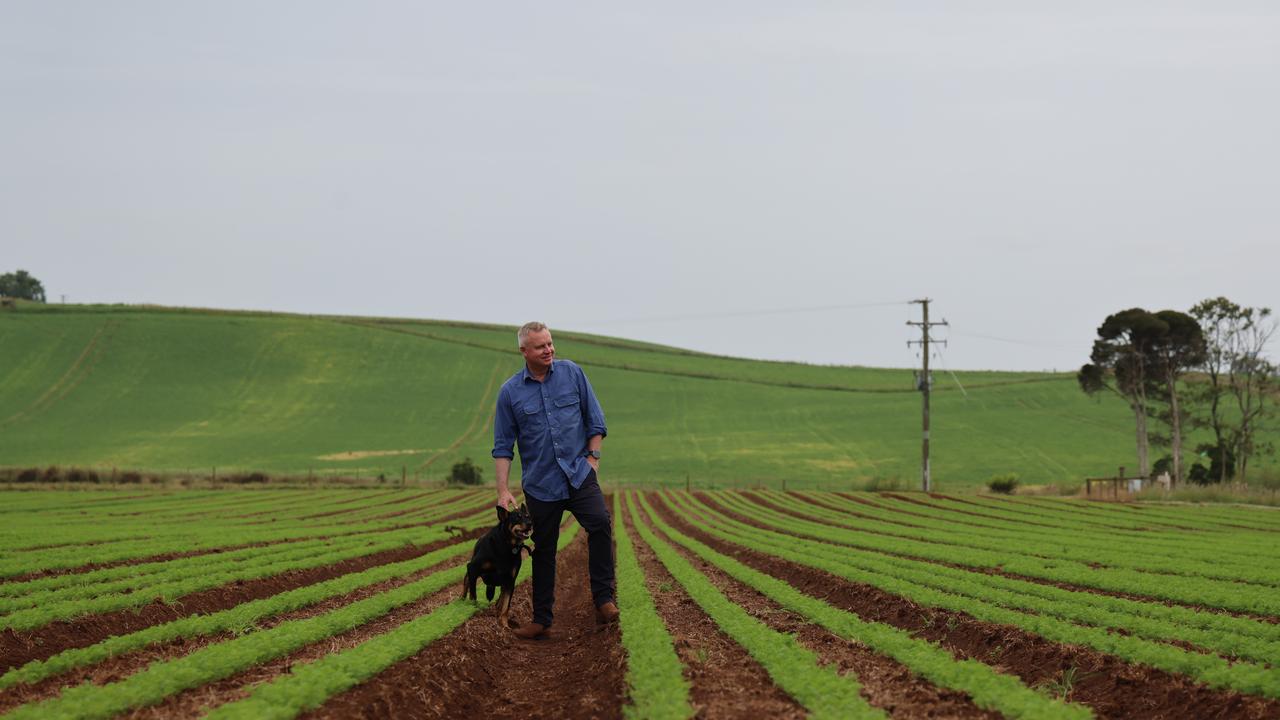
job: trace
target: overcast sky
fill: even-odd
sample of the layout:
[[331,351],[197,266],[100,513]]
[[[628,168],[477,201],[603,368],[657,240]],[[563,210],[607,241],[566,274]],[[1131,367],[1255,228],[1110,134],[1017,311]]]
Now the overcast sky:
[[1280,308],[1280,6],[1273,2],[678,2],[613,3],[303,2],[38,2],[5,2],[0,45],[0,273],[23,267],[43,281],[52,301],[140,303],[454,319],[517,324],[526,321],[751,357],[899,367],[916,365],[913,298],[934,297],[932,315],[950,320],[950,342],[939,359],[949,368],[1070,369],[1086,361],[1094,331],[1107,314],[1131,306],[1184,309],[1209,295]]

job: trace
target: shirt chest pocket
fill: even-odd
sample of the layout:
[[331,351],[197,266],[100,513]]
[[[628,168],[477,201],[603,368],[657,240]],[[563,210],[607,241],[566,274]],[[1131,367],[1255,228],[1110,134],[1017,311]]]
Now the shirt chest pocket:
[[543,429],[546,423],[546,419],[543,414],[541,403],[534,401],[530,401],[521,406],[519,414],[521,426],[530,430],[539,431]]
[[552,399],[557,420],[565,429],[574,428],[581,425],[581,412],[579,395],[571,394]]

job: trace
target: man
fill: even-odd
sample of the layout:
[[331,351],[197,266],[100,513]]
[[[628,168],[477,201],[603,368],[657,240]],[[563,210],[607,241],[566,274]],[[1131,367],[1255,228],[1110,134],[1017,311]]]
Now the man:
[[527,640],[545,636],[553,621],[556,549],[563,511],[569,510],[588,534],[589,570],[592,594],[599,622],[616,622],[619,612],[614,600],[614,570],[611,522],[598,481],[600,449],[607,431],[603,412],[582,369],[569,360],[557,360],[550,330],[541,322],[529,322],[518,331],[518,346],[525,360],[525,368],[506,381],[499,391],[495,415],[493,452],[499,506],[506,507],[515,502],[508,486],[513,443],[518,443],[522,468],[522,485],[534,526],[532,538],[537,548],[532,558],[533,621],[516,629],[516,635]]

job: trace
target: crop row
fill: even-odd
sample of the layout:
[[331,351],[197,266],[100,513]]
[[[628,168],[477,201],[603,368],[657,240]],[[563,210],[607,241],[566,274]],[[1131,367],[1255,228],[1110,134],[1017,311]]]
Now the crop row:
[[806,708],[814,718],[885,718],[883,711],[869,705],[860,694],[860,685],[853,674],[841,675],[833,666],[821,664],[817,655],[803,645],[792,635],[777,632],[728,599],[703,575],[666,543],[658,538],[641,519],[634,504],[628,499],[628,508],[637,532],[675,579],[721,630],[744,648],[768,673],[777,686]]
[[1266,663],[1280,656],[1280,626],[1248,619],[1136,601],[1084,592],[1075,592],[1048,585],[954,568],[907,558],[848,548],[840,551],[851,561],[856,560],[859,567],[947,592],[976,598],[1010,608],[1059,617],[1072,622],[1121,630],[1137,636],[1160,641],[1174,640],[1196,645],[1232,657],[1242,657]]
[[1098,563],[1114,568],[1180,576],[1200,577],[1238,582],[1243,581],[1271,586],[1280,585],[1280,573],[1248,563],[1235,563],[1219,554],[1218,559],[1196,558],[1189,553],[1181,558],[1155,556],[1118,543],[1091,542],[1082,533],[1062,534],[1044,530],[1009,530],[933,524],[928,527],[909,527],[880,521],[868,513],[852,519],[849,512],[827,509],[776,492],[766,495],[767,501],[783,509],[847,528],[980,550],[1005,551],[1010,547],[1019,547],[1019,553],[1049,560],[1060,560],[1086,565]]
[[[292,718],[306,710],[318,707],[331,697],[368,679],[398,662],[413,655],[458,626],[484,607],[483,601],[455,600],[429,613],[349,649],[330,654],[314,662],[294,665],[290,672],[255,688],[247,698],[226,704],[214,710],[208,717],[212,720],[257,720],[265,718]],[[560,532],[558,549],[562,549],[576,537],[579,526],[575,523]],[[460,566],[455,577],[460,579],[464,571]],[[517,580],[521,584],[529,577],[526,573]]]
[[854,547],[985,569],[992,569],[1023,576],[1118,592],[1141,595],[1184,603],[1271,615],[1280,614],[1280,595],[1271,588],[1219,582],[1203,578],[1159,575],[1131,570],[1092,567],[1086,563],[1063,560],[1052,560],[1016,554],[1008,546],[1000,550],[973,548],[930,541],[926,538],[890,536],[804,520],[745,501],[735,493],[727,492],[716,496],[718,501],[735,512],[773,526],[782,527],[795,534]]
[[0,675],[0,690],[22,683],[31,684],[67,671],[92,665],[135,650],[180,639],[214,635],[225,632],[243,634],[255,630],[260,623],[280,614],[302,609],[326,600],[386,581],[411,575],[470,551],[472,542],[463,541],[405,561],[383,565],[241,604],[226,610],[208,614],[190,616],[122,635],[113,636],[91,646],[66,650],[45,660],[33,661]]
[[913,637],[910,633],[882,623],[865,621],[854,614],[802,593],[783,581],[753,569],[676,530],[658,516],[642,495],[640,500],[649,521],[673,541],[744,584],[752,587],[787,609],[849,641],[863,645],[904,665],[912,671],[939,686],[953,689],[969,695],[977,706],[996,711],[1010,718],[1085,718],[1091,715],[1087,708],[1063,703],[1047,697],[1028,687],[1016,677],[998,672],[986,665],[972,660],[958,661],[946,650],[932,643]]
[[[0,584],[0,613],[23,607],[55,600],[83,597],[141,587],[145,584],[180,579],[188,575],[200,575],[235,566],[247,567],[266,563],[271,558],[303,557],[304,549],[335,548],[355,543],[367,542],[367,538],[387,537],[392,531],[362,535],[344,535],[235,549],[217,553],[119,566],[79,573],[71,573],[25,581]],[[450,514],[453,507],[440,508],[433,516],[438,517]],[[459,526],[472,522],[475,518],[458,519]],[[60,594],[54,592],[64,588],[70,589]],[[6,600],[18,597],[22,600]]]
[[[15,630],[30,630],[61,619],[138,607],[157,599],[168,601],[196,592],[225,585],[232,582],[256,579],[276,575],[284,571],[318,567],[373,554],[409,544],[425,544],[447,538],[449,534],[443,530],[422,529],[396,532],[379,538],[341,544],[324,552],[262,566],[249,566],[202,574],[145,586],[145,591],[125,592],[111,592],[91,597],[53,602],[19,610],[0,618],[0,628],[11,628]],[[488,518],[485,511],[467,518],[472,525],[483,522]]]
[[[824,570],[850,581],[870,585],[921,604],[965,613],[980,620],[1018,627],[1054,642],[1085,645],[1126,660],[1189,676],[1214,687],[1225,687],[1247,693],[1280,699],[1280,669],[1244,661],[1230,662],[1219,656],[1192,652],[1166,644],[1110,632],[1102,628],[1079,625],[1052,617],[1011,610],[979,598],[959,595],[893,576],[864,569],[860,561],[838,546],[796,537],[786,522],[776,523],[777,532],[763,531],[715,512],[705,505],[677,494],[668,494],[675,509],[696,526],[718,538],[803,565]],[[689,513],[695,509],[701,514],[697,517]]]
[[[1020,513],[1057,517],[1064,515],[1086,518],[1136,529],[1162,528],[1172,530],[1236,531],[1241,528],[1239,524],[1223,521],[1206,520],[1198,507],[1192,513],[1185,508],[1164,509],[1149,505],[1137,506],[1130,504],[1100,503],[1082,503],[1063,500],[1032,498],[977,499],[978,503],[992,507],[1005,507]],[[1261,518],[1265,516],[1255,511],[1247,511],[1247,515],[1240,516],[1240,523],[1247,525],[1256,524],[1245,518]]]
[[[176,693],[222,679],[259,664],[288,654],[303,647],[351,630],[382,616],[397,608],[422,599],[460,581],[465,573],[465,565],[456,565],[415,581],[314,617],[284,622],[269,628],[213,644],[176,659],[156,662],[120,681],[104,685],[88,682],[65,690],[57,697],[19,707],[7,717],[13,719],[58,717],[69,718],[107,718],[134,708],[153,705]],[[417,640],[418,627],[414,621],[391,631],[402,639],[407,635]],[[325,661],[343,654],[330,655]]]
[[[127,561],[171,553],[239,547],[249,545],[310,538],[350,536],[379,532],[409,523],[407,518],[394,518],[387,521],[347,525],[337,524],[302,526],[282,526],[271,524],[250,528],[201,523],[194,526],[190,523],[181,524],[175,532],[146,540],[84,547],[62,547],[19,554],[0,562],[0,579],[41,571],[73,568],[93,564]],[[473,505],[478,499],[477,495],[468,492],[447,503],[437,505],[422,512],[439,518],[451,508],[460,509]],[[424,523],[427,518],[413,519]],[[128,528],[121,528],[120,532],[128,532]],[[152,528],[153,533],[159,533],[158,528]]]
[[627,681],[630,703],[625,711],[628,717],[652,720],[684,719],[694,715],[689,700],[689,683],[682,675],[682,665],[675,651],[672,640],[656,610],[653,600],[646,587],[643,574],[621,512],[621,493],[615,493],[613,510],[618,600],[625,611],[620,617],[622,643],[627,655]]
[[[1087,551],[1094,560],[1105,562],[1119,555],[1119,561],[1132,561],[1132,555],[1140,555],[1143,560],[1182,561],[1198,560],[1203,564],[1234,568],[1238,573],[1256,572],[1258,559],[1269,557],[1267,553],[1242,553],[1237,546],[1239,534],[1226,536],[1221,533],[1189,532],[1100,531],[1085,524],[1056,521],[1030,524],[1026,521],[1001,518],[974,508],[983,517],[973,517],[968,509],[947,506],[944,501],[909,501],[890,498],[862,499],[856,502],[830,494],[798,493],[811,503],[832,510],[931,527],[942,521],[970,533],[976,530],[989,537],[999,536],[1035,547],[1048,545]],[[1232,552],[1225,558],[1219,543],[1230,543]]]

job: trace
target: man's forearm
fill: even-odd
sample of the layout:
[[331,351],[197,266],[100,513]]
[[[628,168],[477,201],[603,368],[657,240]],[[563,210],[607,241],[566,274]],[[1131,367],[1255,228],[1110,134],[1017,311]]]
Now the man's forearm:
[[511,458],[495,458],[495,472],[497,491],[500,496],[504,493],[510,492],[508,487],[510,470],[512,463]]
[[602,435],[592,435],[587,442],[587,450],[592,451],[599,451],[602,445],[603,437]]

